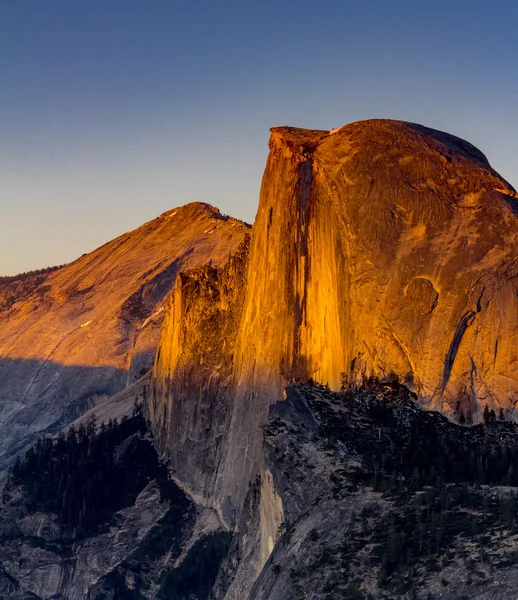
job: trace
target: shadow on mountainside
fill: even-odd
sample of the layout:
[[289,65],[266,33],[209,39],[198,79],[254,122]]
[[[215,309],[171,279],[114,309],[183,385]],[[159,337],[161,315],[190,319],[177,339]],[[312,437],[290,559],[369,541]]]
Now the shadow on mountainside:
[[124,388],[127,382],[127,371],[113,366],[64,365],[53,361],[33,359],[0,359],[0,481],[4,478],[5,471],[18,455],[26,450],[42,435],[52,435],[57,433],[65,426],[73,421],[99,401],[116,393]]

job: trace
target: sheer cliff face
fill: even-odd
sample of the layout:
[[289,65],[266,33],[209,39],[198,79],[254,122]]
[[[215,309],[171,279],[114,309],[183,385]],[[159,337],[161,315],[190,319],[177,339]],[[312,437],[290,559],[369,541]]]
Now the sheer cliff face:
[[[220,507],[228,523],[241,505],[251,473],[262,471],[263,482],[268,478],[262,466],[259,426],[266,421],[267,406],[277,400],[287,382],[312,378],[339,389],[342,372],[350,380],[395,371],[419,396],[422,403],[449,413],[459,410],[476,413],[485,403],[511,409],[516,401],[518,373],[517,239],[518,205],[515,191],[493,171],[480,151],[461,139],[417,125],[394,121],[377,120],[355,123],[331,132],[273,128],[257,217],[253,228],[246,277],[202,274],[179,284],[169,308],[155,368],[153,415],[164,452],[171,458],[179,480],[183,480],[203,499]],[[200,459],[206,439],[210,440],[210,468],[202,467]],[[209,324],[217,324],[224,339],[217,340]]]
[[176,479],[186,486],[197,501],[210,504],[214,497],[223,449],[227,439],[226,422],[231,412],[233,355],[243,299],[249,240],[248,235],[234,254],[224,263],[216,267],[209,265],[180,274],[168,302],[153,372],[150,401],[148,408],[155,432],[155,440],[161,453],[169,458]]
[[110,394],[118,391],[152,366],[159,338],[165,300],[179,272],[187,268],[224,262],[239,246],[248,234],[248,226],[223,216],[207,204],[194,203],[168,212],[137,229],[120,237],[54,272],[28,296],[0,312],[0,429],[0,471],[12,455],[31,442],[36,434],[55,429],[69,422],[90,405],[93,396]]
[[470,144],[453,136],[408,123],[377,120],[352,124],[330,133],[279,128],[273,130],[258,215],[255,223],[245,304],[236,350],[235,372],[238,389],[252,390],[310,376],[336,389],[340,384],[340,373],[345,371],[349,379],[392,370],[405,378],[423,400],[448,411],[457,408],[458,400],[512,406],[517,394],[518,366],[517,348],[518,316],[517,296],[518,204],[514,190],[492,170],[484,156]]

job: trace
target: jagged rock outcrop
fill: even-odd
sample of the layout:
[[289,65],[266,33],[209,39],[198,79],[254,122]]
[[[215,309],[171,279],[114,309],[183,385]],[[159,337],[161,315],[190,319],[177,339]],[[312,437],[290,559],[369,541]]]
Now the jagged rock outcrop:
[[[6,598],[17,599],[26,598],[28,593],[36,594],[37,598],[65,598],[69,600],[81,600],[98,597],[88,593],[102,577],[116,569],[145,538],[167,511],[169,505],[161,500],[159,491],[154,480],[139,495],[134,505],[116,514],[114,519],[116,523],[105,533],[87,539],[76,544],[73,551],[64,545],[60,537],[60,529],[53,514],[39,513],[31,515],[20,515],[16,505],[23,496],[19,489],[13,496],[15,509],[8,504],[3,506],[0,522],[1,539],[0,543],[1,551],[0,590]],[[9,528],[13,529],[14,522],[19,528],[14,534]]]
[[[42,600],[116,600],[120,598],[150,599],[170,598],[179,581],[186,597],[206,598],[214,584],[221,561],[228,551],[231,535],[223,530],[215,512],[195,505],[168,477],[166,467],[159,461],[140,409],[117,422],[111,420],[96,431],[92,420],[56,439],[40,444],[11,471],[9,479],[0,496],[0,597],[11,600],[38,598]],[[36,452],[37,470],[29,462]]]
[[[357,598],[367,600],[400,598],[409,600],[480,598],[496,600],[515,597],[518,592],[516,514],[517,506],[517,477],[505,472],[518,450],[518,425],[497,420],[470,428],[455,425],[439,414],[418,409],[406,387],[386,382],[369,384],[354,393],[336,393],[319,386],[294,385],[286,388],[285,399],[271,406],[264,430],[265,459],[285,507],[284,520],[277,544],[249,594],[240,596],[249,600],[276,600]],[[226,566],[229,575],[243,538],[252,532],[237,533]]]
[[90,407],[94,399],[116,393],[152,366],[160,333],[164,303],[179,272],[188,268],[223,264],[248,235],[248,225],[222,215],[208,204],[192,203],[165,213],[156,219],[110,242],[70,264],[37,277],[35,289],[31,290],[25,285],[22,293],[10,284],[10,295],[19,294],[0,304],[0,470],[20,451],[31,443],[37,434],[56,431]]
[[[257,217],[253,229],[245,280],[236,292],[237,278],[227,285],[224,271],[193,276],[196,283],[178,284],[169,307],[152,378],[150,412],[162,453],[168,457],[177,477],[199,500],[217,508],[225,522],[239,526],[244,501],[259,484],[260,542],[242,551],[260,568],[270,553],[283,513],[265,465],[259,428],[266,420],[268,408],[288,382],[312,378],[338,390],[344,377],[349,382],[394,371],[415,392],[424,406],[477,419],[483,405],[512,411],[518,396],[518,235],[518,203],[515,190],[496,173],[480,151],[459,138],[418,125],[396,121],[374,120],[356,123],[328,132],[281,127],[273,129]],[[204,341],[205,319],[224,331],[225,342]],[[247,597],[242,586],[233,594],[231,587],[227,598]]]

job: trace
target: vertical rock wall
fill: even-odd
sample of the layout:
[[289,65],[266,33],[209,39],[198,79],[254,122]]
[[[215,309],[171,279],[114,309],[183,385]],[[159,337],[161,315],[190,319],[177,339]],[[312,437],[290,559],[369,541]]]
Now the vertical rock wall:
[[175,478],[184,485],[198,502],[220,508],[220,502],[215,497],[223,447],[226,442],[227,422],[232,399],[232,380],[233,354],[242,304],[243,286],[248,254],[248,237],[236,252],[219,267],[208,266],[188,271],[179,276],[169,299],[154,367],[148,410],[160,452],[169,459]]

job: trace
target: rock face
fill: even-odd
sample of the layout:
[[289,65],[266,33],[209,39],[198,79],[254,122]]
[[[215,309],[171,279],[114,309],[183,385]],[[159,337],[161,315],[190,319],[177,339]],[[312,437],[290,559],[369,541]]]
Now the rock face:
[[152,366],[160,333],[164,304],[178,273],[185,268],[223,264],[248,235],[248,226],[238,221],[222,216],[217,209],[203,203],[194,203],[165,213],[156,219],[110,242],[70,264],[49,273],[45,280],[28,294],[22,294],[19,301],[0,302],[0,432],[0,470],[38,434],[58,430],[92,405],[95,398],[112,395],[133,381]]
[[[176,477],[199,502],[211,504],[219,485],[223,447],[227,440],[227,421],[231,414],[233,352],[235,346],[243,297],[248,251],[248,239],[226,263],[218,268],[207,266],[180,274],[168,302],[155,364],[149,409],[160,451],[170,459],[173,455],[172,466]],[[220,508],[217,501],[213,507]]]
[[[89,538],[76,544],[73,552],[64,552],[61,548],[60,527],[56,524],[54,515],[47,513],[38,513],[31,515],[22,515],[8,505],[2,507],[0,526],[3,534],[2,547],[2,569],[0,575],[0,589],[6,597],[15,600],[26,598],[29,591],[41,598],[65,598],[72,600],[98,597],[89,593],[94,584],[104,576],[114,570],[139,544],[166,513],[168,508],[167,503],[161,501],[159,490],[154,480],[141,492],[134,505],[115,515],[116,525],[111,527],[108,533]],[[13,521],[8,518],[15,519],[19,530],[11,532]],[[14,500],[19,500],[20,493],[18,489]]]
[[236,355],[236,383],[247,389],[311,377],[338,389],[342,371],[350,378],[392,371],[404,376],[423,401],[447,411],[454,409],[459,398],[466,396],[475,403],[498,403],[508,409],[517,398],[518,270],[518,204],[514,190],[493,171],[484,156],[470,144],[452,136],[409,123],[376,120],[351,124],[331,133],[278,128],[273,130],[251,251],[246,300]]
[[[176,476],[199,500],[217,508],[226,524],[240,523],[244,498],[260,485],[260,543],[243,550],[260,569],[268,555],[283,513],[264,462],[259,426],[266,422],[268,408],[288,382],[312,378],[338,390],[343,380],[358,382],[372,374],[383,375],[393,371],[417,394],[422,405],[478,420],[482,405],[512,410],[518,397],[518,235],[518,204],[516,191],[493,170],[481,152],[459,138],[414,124],[394,121],[376,120],[351,124],[331,132],[273,128],[257,217],[254,224],[245,276],[239,285],[241,269],[198,272],[179,280],[169,306],[152,377],[150,411],[161,452],[170,459]],[[231,587],[228,597],[245,597],[243,586],[233,596]],[[218,328],[221,338],[212,334]]]

